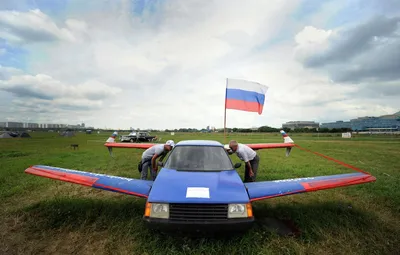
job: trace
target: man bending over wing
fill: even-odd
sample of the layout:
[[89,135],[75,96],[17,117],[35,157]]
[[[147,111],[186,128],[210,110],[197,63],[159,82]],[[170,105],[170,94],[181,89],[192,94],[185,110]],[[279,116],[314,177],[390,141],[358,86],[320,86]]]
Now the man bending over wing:
[[232,152],[229,152],[229,148],[228,150],[229,154],[236,153],[239,158],[243,161],[245,162],[245,171],[244,182],[254,182],[256,179],[257,172],[259,164],[259,157],[255,151],[246,145],[242,144],[240,144],[236,141],[232,139],[229,143],[229,147]]
[[141,179],[146,181],[148,173],[148,169],[151,167],[150,171],[153,181],[155,180],[157,174],[158,166],[156,160],[157,158],[161,156],[160,161],[162,161],[169,151],[171,151],[174,146],[174,142],[173,140],[169,140],[164,144],[158,144],[151,147],[145,151],[143,152],[142,157],[141,164],[142,162],[141,175]]
[[[115,132],[110,136],[112,137],[109,137],[106,141],[106,143],[114,143],[117,136],[117,133]],[[112,147],[108,147],[108,150],[111,157],[113,157],[112,151]]]

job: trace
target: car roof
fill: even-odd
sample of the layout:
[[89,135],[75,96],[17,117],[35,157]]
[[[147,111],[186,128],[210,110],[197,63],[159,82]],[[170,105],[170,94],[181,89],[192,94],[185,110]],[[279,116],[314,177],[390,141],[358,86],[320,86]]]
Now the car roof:
[[210,146],[214,146],[223,147],[223,146],[220,142],[211,140],[185,140],[177,143],[176,146]]

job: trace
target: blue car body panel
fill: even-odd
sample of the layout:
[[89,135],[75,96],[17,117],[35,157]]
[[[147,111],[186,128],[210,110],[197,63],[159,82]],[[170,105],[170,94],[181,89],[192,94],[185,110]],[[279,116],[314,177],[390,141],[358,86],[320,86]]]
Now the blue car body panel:
[[[235,170],[220,171],[216,172],[206,171],[202,172],[192,171],[179,171],[171,169],[163,168],[159,173],[153,185],[148,198],[148,202],[179,203],[249,203],[249,197],[243,182],[238,174]],[[196,198],[186,197],[188,188],[194,188],[197,187],[209,188],[209,198]]]

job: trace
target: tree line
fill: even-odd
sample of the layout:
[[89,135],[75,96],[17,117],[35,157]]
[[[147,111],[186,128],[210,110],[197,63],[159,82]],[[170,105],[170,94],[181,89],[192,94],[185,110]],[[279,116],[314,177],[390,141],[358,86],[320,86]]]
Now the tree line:
[[[352,130],[349,128],[336,128],[332,129],[324,128],[319,128],[318,130],[315,128],[297,128],[293,130],[289,128],[283,128],[285,132],[298,133],[338,133],[349,132]],[[243,133],[252,133],[256,132],[265,133],[273,133],[278,132],[283,129],[281,128],[275,128],[267,126],[262,126],[257,128],[226,128],[226,132]],[[180,128],[178,129],[167,129],[163,130],[151,129],[147,129],[145,130],[151,133],[164,132],[176,132],[190,133],[205,132],[203,133],[211,132],[215,132],[212,130],[192,128]],[[3,128],[4,131],[24,131],[28,130],[37,131],[45,131],[43,132],[52,131],[76,131],[86,131],[83,129],[59,128],[51,128],[53,129],[45,128],[39,128],[41,129],[33,128]],[[91,131],[97,132],[95,131],[110,132],[116,131],[123,132],[131,132],[131,130],[125,130],[103,129],[99,129],[95,128]],[[223,128],[214,130],[220,132],[224,132]]]
[[[266,133],[273,133],[281,131],[279,130],[284,130],[285,132],[300,133],[337,133],[350,132],[352,128],[333,128],[335,129],[322,128],[316,129],[318,128],[297,128],[293,130],[289,128],[275,128],[267,126],[260,126],[262,127],[254,128],[226,128],[226,132],[247,133],[259,132]],[[166,129],[165,132],[203,132],[207,132],[209,131],[205,129],[187,128],[182,128],[178,129]],[[220,132],[224,132],[224,129],[216,129],[216,131]],[[150,130],[153,132],[160,132],[160,130]]]

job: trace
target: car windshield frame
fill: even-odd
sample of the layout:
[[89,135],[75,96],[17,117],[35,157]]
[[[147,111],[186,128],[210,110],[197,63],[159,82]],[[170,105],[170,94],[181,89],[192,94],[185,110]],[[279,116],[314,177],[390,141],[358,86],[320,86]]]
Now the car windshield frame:
[[[233,163],[231,159],[228,154],[223,147],[219,146],[207,145],[179,145],[174,147],[168,155],[165,162],[163,167],[165,168],[172,169],[179,171],[198,172],[213,172],[228,171],[235,170]],[[226,156],[228,160],[228,167],[222,167],[218,169],[207,169],[201,168],[201,169],[190,167],[181,167],[177,168],[176,165],[171,165],[171,157],[174,157],[174,153],[180,153],[175,150],[187,149],[186,148],[188,147],[209,148],[217,148],[223,151]]]

